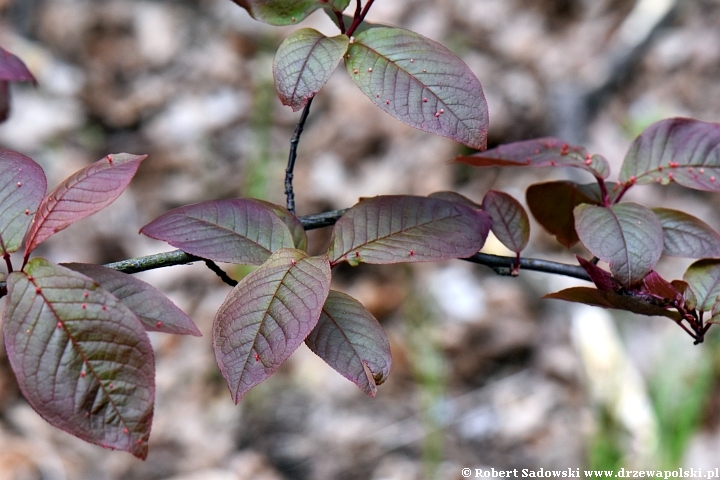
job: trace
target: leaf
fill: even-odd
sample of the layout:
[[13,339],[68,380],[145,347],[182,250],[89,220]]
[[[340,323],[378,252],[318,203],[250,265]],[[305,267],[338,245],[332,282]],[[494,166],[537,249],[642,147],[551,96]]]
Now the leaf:
[[276,209],[254,200],[240,198],[204,202],[177,208],[165,213],[141,229],[141,233],[153,238],[165,241],[171,245],[193,255],[217,261],[240,264],[260,265],[270,257],[271,253],[279,249],[293,247],[294,241],[289,228],[275,212]]
[[683,302],[683,294],[672,284],[663,278],[655,271],[650,271],[643,280],[644,290],[651,295],[667,303],[678,302]]
[[99,284],[102,288],[117,298],[135,314],[147,331],[154,331],[166,333],[198,336],[202,335],[190,318],[162,293],[154,287],[130,275],[98,265],[75,263],[69,263],[64,266],[89,277]]
[[349,39],[345,34],[329,38],[316,30],[309,28],[303,28],[292,33],[280,46],[275,55],[273,66],[273,73],[276,91],[282,103],[292,107],[293,111],[297,111],[303,108],[307,103],[322,87],[327,82],[348,48]]
[[586,204],[576,207],[574,211],[577,232],[583,245],[594,255],[610,264],[610,269],[614,276],[626,287],[630,287],[642,280],[654,267],[662,253],[663,236],[662,227],[658,219],[650,209],[638,204],[627,202],[607,208]]
[[89,442],[126,451],[143,460],[147,455],[148,441],[152,421],[155,390],[153,353],[147,334],[133,313],[113,296],[101,288],[88,277],[36,257],[26,265],[24,272],[14,272],[8,278],[8,298],[3,330],[8,357],[22,393],[34,409],[51,424]]
[[0,149],[0,256],[16,251],[21,247],[25,234],[40,203],[45,194],[47,187],[47,180],[41,167],[29,157],[13,151]]
[[483,210],[491,216],[492,220],[492,225],[491,229],[500,242],[506,247],[512,251],[519,254],[527,245],[529,238],[530,228],[528,215],[522,205],[513,197],[503,192],[495,191],[492,190],[487,192],[483,200]]
[[642,184],[656,182],[666,185],[673,181],[684,187],[700,190],[720,192],[720,124],[704,122],[686,118],[671,118],[657,122],[649,127],[636,138],[627,152],[620,174],[620,182],[630,185],[635,183]]
[[693,263],[687,270],[683,276],[683,280],[688,283],[697,300],[697,309],[701,311],[709,311],[717,301],[720,291],[720,260],[712,259],[703,259]]
[[488,214],[458,203],[434,198],[407,196],[379,196],[363,200],[351,208],[336,222],[330,243],[329,257],[332,264],[347,260],[353,267],[361,262],[380,264],[429,261],[470,257],[484,245],[492,222]]
[[352,79],[364,94],[383,110],[405,123],[420,130],[448,137],[474,149],[484,150],[487,144],[488,114],[487,104],[479,81],[463,61],[443,46],[416,33],[403,29],[387,27],[376,27],[357,34],[346,55],[346,67]]
[[694,293],[687,282],[680,280],[672,280],[671,283],[683,296],[683,303],[684,307],[690,310],[693,310],[697,308],[697,299]]
[[441,191],[435,192],[427,196],[430,198],[435,198],[462,204],[467,206],[475,210],[482,210],[482,206],[476,203],[470,199],[458,193],[451,191]]
[[653,210],[662,225],[664,237],[664,249],[663,253],[672,256],[688,258],[711,258],[720,257],[720,235],[704,222],[695,217],[680,211],[663,208],[654,208]]
[[270,208],[288,227],[293,238],[295,248],[302,250],[307,251],[308,241],[306,232],[300,220],[292,213],[282,206],[258,199],[246,199]]
[[294,24],[300,22],[317,9],[328,6],[338,11],[343,11],[349,4],[351,0],[238,0],[231,0],[248,11],[251,16],[257,20],[265,23],[278,26]]
[[32,82],[36,84],[37,82],[22,60],[13,54],[2,48],[0,48],[0,80],[5,81],[9,81]]
[[[331,290],[323,308],[317,324],[305,341],[308,347],[339,373],[357,385],[365,393],[374,397],[377,390],[376,386],[382,384],[388,376],[392,361],[389,342],[382,328],[376,319],[355,299],[346,294]],[[369,369],[370,375],[366,373]]]
[[531,212],[536,220],[565,247],[570,248],[579,241],[576,231],[573,211],[576,206],[584,204],[602,205],[602,200],[598,184],[582,185],[567,181],[555,181],[528,186],[526,193],[526,201]]
[[601,268],[577,255],[575,256],[580,265],[588,274],[595,285],[602,291],[617,291],[621,286],[610,274]]
[[599,155],[590,155],[584,147],[570,145],[556,138],[547,137],[517,142],[504,145],[469,156],[457,156],[455,162],[462,163],[477,167],[573,167],[585,170],[602,179],[607,178],[610,172],[609,164],[605,158]]
[[218,311],[213,327],[213,345],[218,366],[230,389],[233,400],[236,404],[247,391],[267,378],[293,353],[317,324],[324,303],[328,295],[330,282],[330,267],[327,257],[310,257],[300,250],[282,249],[274,253],[262,266],[245,277],[230,293]]
[[140,156],[122,153],[108,156],[78,171],[63,182],[45,197],[39,207],[28,234],[25,256],[27,258],[32,250],[49,237],[76,222],[104,208],[115,200],[125,189],[135,174],[140,164],[148,155]]
[[543,298],[552,299],[556,299],[579,303],[606,308],[625,310],[638,314],[652,316],[664,316],[677,321],[681,318],[679,313],[648,302],[642,299],[617,293],[610,291],[603,291],[588,287],[572,287],[561,291],[545,295]]

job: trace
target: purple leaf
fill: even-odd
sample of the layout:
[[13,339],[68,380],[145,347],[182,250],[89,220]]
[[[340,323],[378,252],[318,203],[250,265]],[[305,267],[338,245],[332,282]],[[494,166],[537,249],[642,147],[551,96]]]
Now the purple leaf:
[[25,234],[40,203],[45,194],[47,187],[47,180],[41,167],[30,158],[19,153],[7,150],[0,150],[0,256],[16,251],[21,247]]
[[247,391],[269,377],[297,348],[317,324],[324,303],[328,295],[330,282],[330,267],[327,257],[310,257],[300,250],[282,249],[274,253],[262,266],[245,277],[230,293],[218,311],[213,327],[213,343],[217,364],[230,389],[233,400],[236,404]]
[[378,385],[382,384],[388,376],[392,361],[389,342],[380,324],[357,300],[343,293],[331,290],[323,308],[319,321],[306,340],[308,347],[339,373],[357,385],[362,391],[371,396],[375,396]]
[[602,200],[598,184],[582,185],[567,181],[555,181],[531,185],[526,192],[526,201],[531,212],[537,221],[565,247],[570,248],[579,241],[575,228],[573,209],[577,206],[583,204],[602,205]]
[[451,138],[469,147],[483,151],[487,145],[488,110],[480,82],[461,59],[441,45],[416,33],[397,28],[379,27],[370,29],[356,35],[349,47],[346,57],[346,67],[355,84],[380,108],[405,123],[421,130]]
[[5,81],[9,81],[30,82],[37,83],[34,77],[20,58],[0,47],[0,80]]
[[78,171],[55,188],[41,203],[29,231],[25,255],[26,259],[35,247],[57,232],[86,217],[104,208],[115,200],[125,189],[135,174],[140,164],[147,156],[140,156],[122,153],[108,156]]
[[430,261],[473,256],[483,245],[487,237],[492,221],[487,213],[475,210],[459,203],[433,198],[406,196],[381,196],[363,200],[345,213],[335,224],[328,254],[331,262],[347,261],[354,266],[362,262],[379,264]]
[[577,255],[575,256],[580,265],[588,274],[593,282],[598,288],[599,290],[606,291],[618,291],[622,286],[612,276],[612,275],[601,268]]
[[680,302],[683,300],[683,295],[675,286],[663,278],[655,271],[650,271],[643,280],[643,286],[645,291],[652,296],[665,302],[665,303]]
[[670,283],[682,294],[683,298],[683,302],[684,307],[690,310],[693,310],[697,308],[697,299],[694,293],[690,287],[688,283],[682,280],[672,280]]
[[276,213],[276,207],[270,207],[265,203],[250,199],[239,198],[204,202],[177,208],[165,213],[141,229],[141,233],[156,239],[166,241],[171,245],[193,255],[217,261],[240,264],[259,265],[266,261],[273,252],[281,248],[292,248],[295,244],[288,225]]
[[681,318],[679,313],[651,303],[643,299],[610,291],[603,291],[588,287],[573,287],[561,291],[545,295],[543,298],[552,299],[556,299],[579,303],[606,308],[625,310],[638,314],[652,316],[664,316],[677,321]]
[[720,192],[720,124],[704,122],[686,118],[671,118],[657,122],[649,127],[635,139],[627,153],[620,174],[620,182],[630,185],[634,183],[641,184],[656,182],[666,185],[673,181],[684,187],[700,190]]
[[510,250],[518,254],[526,247],[529,240],[530,229],[529,218],[523,206],[513,197],[503,192],[495,191],[492,190],[487,192],[483,200],[483,210],[491,216],[492,220],[492,231],[501,243]]
[[577,232],[582,243],[593,255],[610,264],[610,269],[614,276],[626,287],[630,287],[642,280],[654,267],[661,255],[663,246],[663,234],[660,222],[651,210],[641,205],[629,202],[614,205],[608,208],[585,204],[576,207],[574,211]]
[[8,357],[22,393],[34,409],[51,424],[89,442],[126,451],[143,460],[147,455],[148,441],[152,421],[155,390],[153,353],[147,334],[134,314],[113,296],[101,288],[88,277],[36,257],[26,265],[25,271],[12,273],[8,278],[8,298],[3,330]]
[[329,38],[316,30],[309,28],[305,28],[293,32],[280,46],[275,55],[273,66],[273,73],[276,90],[282,103],[289,106],[295,111],[302,109],[307,103],[322,87],[328,80],[347,50],[350,39],[344,34]]
[[720,257],[720,235],[705,223],[695,217],[680,211],[663,208],[654,208],[653,211],[658,218],[663,228],[664,238],[664,249],[663,253],[667,255],[688,258],[715,258]]
[[251,16],[257,20],[265,23],[278,26],[295,24],[302,21],[310,14],[316,10],[323,7],[329,7],[336,11],[343,11],[349,4],[351,0],[231,0],[248,11]]
[[701,311],[709,311],[718,300],[718,296],[720,296],[720,260],[712,259],[702,259],[694,263],[688,268],[683,277],[683,280],[688,283],[697,300],[697,309]]
[[607,178],[610,172],[609,164],[605,158],[599,155],[590,155],[584,147],[570,145],[558,139],[548,137],[538,139],[522,141],[508,144],[469,156],[458,156],[454,161],[478,167],[496,167],[500,166],[521,167],[525,166],[536,167],[573,167],[585,170],[602,179]]
[[166,333],[198,336],[202,335],[190,318],[162,293],[154,287],[130,275],[98,265],[75,263],[69,263],[64,266],[89,277],[99,284],[102,288],[117,298],[136,315],[147,331],[154,331]]
[[428,195],[428,198],[435,198],[462,204],[471,208],[475,210],[482,210],[482,206],[478,204],[470,199],[458,193],[451,191],[438,191],[440,192],[435,192]]
[[294,242],[294,248],[305,251],[307,250],[308,242],[307,235],[303,226],[299,219],[292,213],[282,206],[258,199],[247,199],[265,206],[269,208],[286,224],[290,231]]

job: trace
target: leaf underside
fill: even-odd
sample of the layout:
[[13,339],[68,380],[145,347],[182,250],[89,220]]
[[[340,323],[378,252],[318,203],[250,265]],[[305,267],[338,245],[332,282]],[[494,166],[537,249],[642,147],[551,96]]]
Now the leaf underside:
[[529,240],[530,228],[529,219],[527,214],[521,204],[513,197],[503,192],[495,191],[491,191],[487,192],[483,200],[483,210],[491,216],[492,220],[492,231],[501,243],[510,250],[518,254],[526,247]]
[[36,257],[26,265],[25,271],[12,273],[8,278],[8,298],[3,327],[6,350],[21,391],[32,407],[51,424],[89,442],[126,451],[142,459],[146,458],[155,396],[153,352],[148,337],[139,321],[129,309],[86,276]]
[[456,258],[464,258],[474,255],[483,245],[487,237],[492,221],[487,213],[475,210],[462,204],[434,198],[407,196],[380,196],[363,200],[345,213],[335,224],[328,254],[331,262],[348,261],[352,266],[362,262],[380,264],[431,261]]
[[343,293],[331,290],[323,308],[318,323],[306,339],[308,347],[339,373],[357,385],[362,391],[371,396],[375,396],[378,385],[382,384],[388,376],[392,361],[388,339],[378,321],[355,299]]
[[351,0],[329,0],[325,1],[321,0],[231,0],[235,3],[247,10],[250,15],[257,20],[265,23],[278,26],[295,24],[300,22],[317,9],[325,7],[329,7],[337,11],[343,11],[349,4]]
[[701,311],[709,311],[717,301],[718,296],[720,296],[720,260],[712,259],[704,259],[693,263],[684,274],[683,279],[689,285],[697,300],[697,309]]
[[229,294],[217,313],[213,327],[213,345],[218,366],[230,389],[233,400],[236,404],[247,391],[270,376],[297,348],[317,324],[324,303],[328,295],[330,280],[330,267],[327,257],[310,257],[300,250],[282,249],[274,253],[262,266],[245,277]]
[[625,310],[633,313],[650,316],[664,316],[677,321],[681,318],[679,313],[647,302],[647,301],[632,296],[622,295],[612,291],[603,291],[588,287],[573,287],[561,291],[545,295],[543,298],[550,299],[556,299],[579,303],[606,308]]
[[451,138],[471,148],[482,150],[486,149],[488,125],[488,109],[480,82],[461,59],[441,45],[413,32],[399,28],[377,27],[357,34],[346,55],[346,67],[352,79],[362,92],[381,109],[407,124],[423,131]]

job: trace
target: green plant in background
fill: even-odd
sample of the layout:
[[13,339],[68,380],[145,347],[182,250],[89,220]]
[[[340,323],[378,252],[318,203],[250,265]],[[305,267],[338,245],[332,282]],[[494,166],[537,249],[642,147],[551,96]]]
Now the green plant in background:
[[[354,298],[330,289],[332,269],[340,264],[389,264],[464,259],[491,267],[501,274],[518,275],[523,268],[589,280],[598,288],[574,287],[545,297],[670,318],[699,344],[720,314],[720,236],[701,220],[680,211],[621,201],[626,192],[640,184],[674,184],[693,189],[720,193],[720,125],[683,118],[666,119],[649,126],[633,142],[616,181],[608,181],[611,168],[604,157],[554,138],[527,140],[487,150],[488,110],[480,82],[460,58],[439,44],[406,29],[367,24],[364,20],[374,1],[358,2],[351,18],[343,14],[351,0],[237,0],[255,19],[275,25],[293,25],[320,8],[334,20],[340,33],[330,38],[308,27],[293,31],[279,47],[272,66],[275,89],[282,102],[302,114],[292,137],[285,181],[286,207],[251,198],[213,200],[168,211],[141,229],[146,236],[163,240],[180,250],[101,266],[76,264],[59,265],[30,255],[48,237],[109,204],[127,187],[144,156],[112,154],[74,174],[47,195],[45,174],[33,160],[17,152],[0,151],[0,248],[7,270],[7,281],[0,284],[0,296],[8,296],[3,322],[6,351],[24,397],[48,422],[90,442],[127,451],[145,459],[154,406],[154,358],[146,331],[199,335],[191,320],[154,288],[127,274],[202,260],[233,288],[216,314],[211,340],[218,365],[236,404],[252,388],[270,376],[303,342],[338,372],[372,397],[388,376],[392,362],[388,340],[378,321]],[[458,156],[456,162],[476,167],[572,167],[587,173],[589,184],[566,181],[529,185],[525,198],[535,219],[567,249],[581,242],[591,259],[577,258],[579,266],[522,257],[529,240],[529,218],[522,204],[505,192],[489,191],[479,205],[455,192],[439,192],[426,197],[397,195],[363,199],[347,210],[295,216],[293,178],[297,150],[312,101],[342,61],[351,80],[376,106],[412,127],[452,139],[480,153]],[[680,280],[667,281],[653,269],[662,255],[698,258]],[[33,79],[19,58],[3,51],[0,64],[1,95],[7,100],[6,81]],[[306,230],[333,226],[330,243],[323,255],[308,255]],[[491,230],[515,255],[504,257],[478,253]],[[213,262],[258,266],[237,282]],[[435,392],[437,365],[417,370],[427,377],[428,392]],[[428,443],[429,470],[440,447]],[[696,420],[690,419],[677,423],[678,436]],[[10,255],[25,247],[18,269]],[[606,261],[609,271],[597,265]]]

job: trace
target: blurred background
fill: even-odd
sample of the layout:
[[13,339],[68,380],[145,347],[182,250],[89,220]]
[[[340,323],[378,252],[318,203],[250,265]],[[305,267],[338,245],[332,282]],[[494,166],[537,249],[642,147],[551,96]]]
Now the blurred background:
[[[213,359],[209,335],[214,314],[230,289],[201,264],[144,272],[140,277],[160,288],[196,321],[204,338],[151,334],[157,357],[157,403],[147,462],[92,446],[46,424],[21,398],[3,351],[0,357],[0,479],[349,480],[461,479],[460,468],[719,468],[720,464],[720,357],[715,334],[699,347],[672,322],[539,299],[543,294],[583,282],[525,271],[517,278],[500,277],[485,267],[454,261],[411,266],[337,267],[334,287],[358,298],[388,330],[394,361],[390,377],[373,400],[328,367],[303,345],[278,371],[235,406]],[[284,204],[283,178],[291,134],[299,115],[281,105],[274,92],[271,66],[275,49],[292,30],[259,24],[229,0],[0,0],[0,45],[24,59],[40,85],[13,85],[11,119],[0,126],[0,145],[27,154],[43,165],[52,187],[79,168],[112,152],[149,153],[130,189],[109,208],[56,235],[36,252],[55,261],[105,263],[172,249],[138,234],[139,228],[170,208],[210,199],[250,196]],[[720,122],[720,1],[708,0],[376,0],[367,20],[409,28],[446,45],[465,60],[483,84],[490,110],[490,146],[549,134],[585,145],[609,159],[616,175],[630,141],[649,124],[671,115]],[[373,106],[340,68],[316,98],[300,145],[295,184],[299,215],[352,206],[362,195],[427,193],[453,189],[479,202],[488,189],[503,189],[522,201],[529,184],[563,177],[591,183],[583,174],[557,170],[474,169],[447,162],[463,150],[457,143],[407,127]],[[720,228],[719,197],[670,186],[635,187],[627,199],[685,210]],[[572,263],[573,258],[534,222],[528,255]],[[667,258],[657,268],[668,279],[680,278],[690,261]],[[332,35],[337,31],[321,11],[302,24]],[[311,251],[321,252],[330,236],[328,229],[310,232]],[[507,254],[492,237],[483,251]],[[245,268],[225,266],[236,279],[249,272]]]

